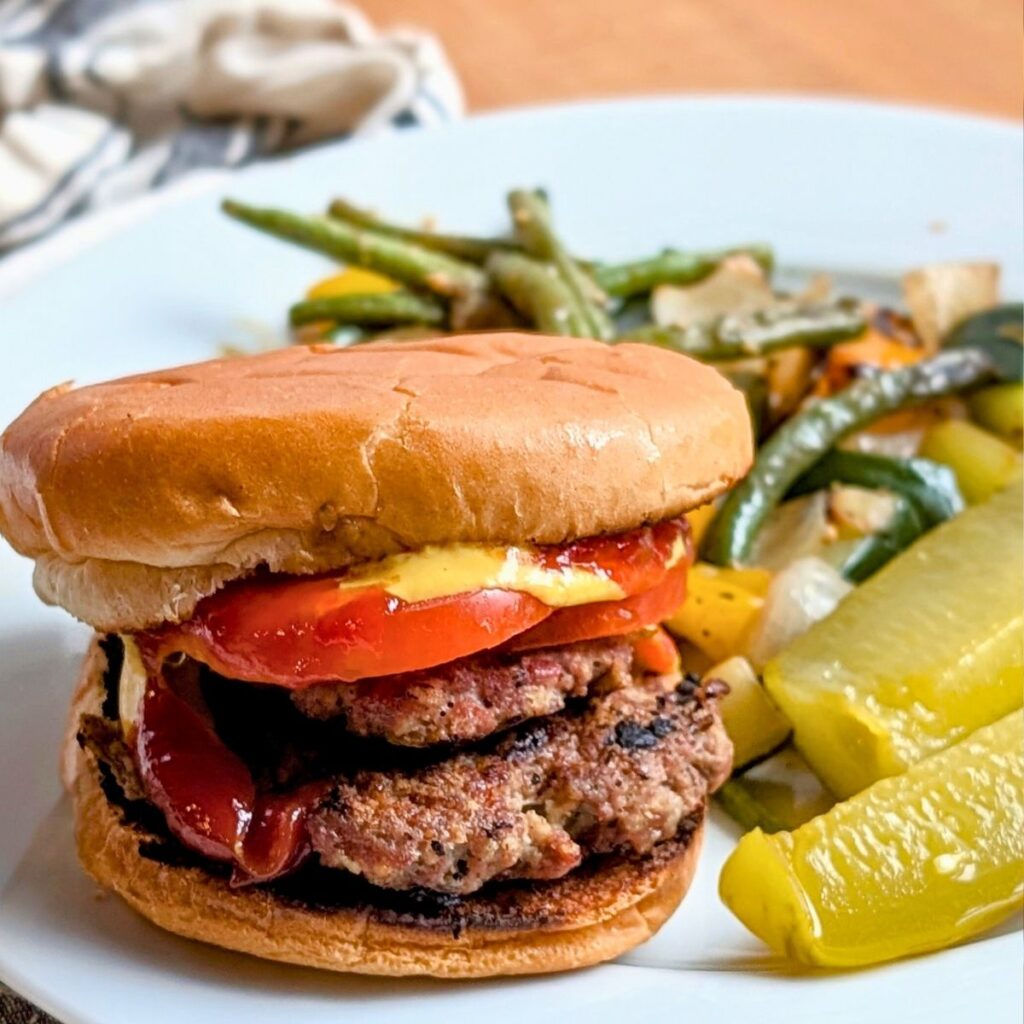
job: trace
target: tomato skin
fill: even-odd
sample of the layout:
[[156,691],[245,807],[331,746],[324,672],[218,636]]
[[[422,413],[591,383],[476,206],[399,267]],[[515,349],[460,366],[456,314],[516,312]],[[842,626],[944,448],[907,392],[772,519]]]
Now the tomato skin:
[[297,581],[246,583],[208,599],[193,619],[162,637],[161,648],[189,653],[224,675],[253,682],[270,682],[297,689],[320,681],[353,681],[361,678],[402,673],[441,664],[497,645],[548,617],[552,609],[530,595],[492,588],[409,605],[381,590],[342,591],[331,577]]
[[579,641],[634,632],[659,622],[670,616],[685,600],[687,566],[685,562],[671,569],[659,584],[644,592],[620,601],[603,602],[559,609],[541,623],[510,641],[504,648],[510,650],[527,650],[541,647],[561,645]]

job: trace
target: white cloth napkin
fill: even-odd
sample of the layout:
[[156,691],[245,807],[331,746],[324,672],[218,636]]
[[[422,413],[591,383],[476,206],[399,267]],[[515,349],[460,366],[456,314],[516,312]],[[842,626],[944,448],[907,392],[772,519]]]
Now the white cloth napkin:
[[234,167],[274,152],[324,138],[383,130],[397,125],[440,122],[459,115],[464,107],[458,82],[435,38],[415,30],[376,31],[357,9],[338,0],[0,0],[0,253],[47,232],[67,217],[161,185],[196,167]]

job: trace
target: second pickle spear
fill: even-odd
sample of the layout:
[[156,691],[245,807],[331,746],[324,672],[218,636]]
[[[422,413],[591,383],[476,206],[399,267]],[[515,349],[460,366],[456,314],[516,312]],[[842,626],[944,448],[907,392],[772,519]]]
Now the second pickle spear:
[[804,963],[837,967],[862,966],[949,946],[997,924],[1020,906],[1024,892],[1024,718],[1018,710],[898,776],[883,781],[791,832],[767,835],[759,828],[745,835],[724,865],[719,882],[720,897],[738,918],[774,950]]
[[851,594],[831,616],[812,627],[766,666],[764,677],[769,694],[793,724],[796,744],[824,783],[839,797],[852,795],[881,778],[895,774],[1021,706],[1024,695],[1024,598],[1021,488],[1015,485],[933,530]]

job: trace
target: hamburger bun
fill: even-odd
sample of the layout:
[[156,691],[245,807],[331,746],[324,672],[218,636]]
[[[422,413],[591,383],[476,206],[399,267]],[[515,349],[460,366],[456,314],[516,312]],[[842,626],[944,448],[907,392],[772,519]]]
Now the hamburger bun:
[[312,573],[441,542],[558,543],[584,536],[620,531],[680,514],[715,497],[745,472],[753,456],[749,419],[743,396],[710,366],[651,346],[506,333],[365,345],[350,350],[331,346],[293,347],[239,359],[218,360],[82,388],[63,386],[42,394],[4,433],[0,445],[0,529],[16,549],[36,560],[35,585],[40,596],[104,631],[130,631],[188,618],[200,598],[259,567],[286,573]]
[[87,654],[73,705],[63,764],[64,778],[73,795],[78,857],[90,875],[156,924],[180,935],[273,960],[333,970],[379,975],[460,978],[552,972],[594,964],[617,956],[651,937],[679,904],[691,883],[703,837],[700,823],[641,859],[598,858],[555,882],[495,884],[470,897],[425,900],[422,893],[411,895],[376,889],[342,872],[319,870],[319,884],[305,893],[291,880],[273,887],[231,889],[226,878],[194,862],[182,847],[156,831],[102,777],[96,762],[74,742],[81,713],[99,714],[104,696],[105,657],[96,641]]

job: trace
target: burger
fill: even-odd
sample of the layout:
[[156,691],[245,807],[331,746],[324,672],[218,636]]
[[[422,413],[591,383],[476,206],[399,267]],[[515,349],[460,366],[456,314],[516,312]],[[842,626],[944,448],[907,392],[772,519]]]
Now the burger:
[[653,347],[509,333],[340,347],[299,347],[135,376],[89,387],[60,386],[43,394],[5,431],[0,446],[0,530],[34,565],[35,590],[96,629],[72,703],[62,774],[73,798],[78,853],[87,873],[158,925],[175,933],[275,960],[370,974],[467,977],[554,971],[604,961],[649,938],[681,902],[695,870],[709,795],[729,774],[732,753],[710,688],[681,671],[676,647],[657,624],[683,602],[692,547],[684,512],[711,500],[746,471],[752,455],[744,398],[712,368]]

